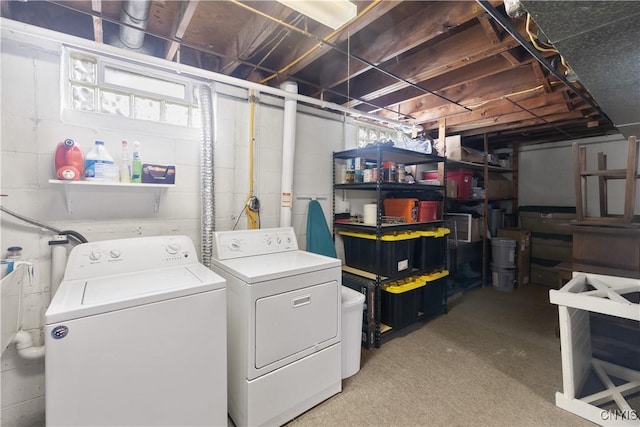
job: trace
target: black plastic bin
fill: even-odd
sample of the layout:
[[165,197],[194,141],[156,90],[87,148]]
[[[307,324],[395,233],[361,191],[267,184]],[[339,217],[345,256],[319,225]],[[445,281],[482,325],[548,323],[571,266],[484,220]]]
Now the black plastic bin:
[[404,232],[381,235],[380,242],[382,255],[380,265],[376,265],[376,234],[345,231],[339,231],[344,243],[345,262],[347,266],[388,277],[393,276],[401,272],[411,270],[414,265],[414,257],[415,245],[420,236],[415,232]]
[[433,272],[446,268],[447,244],[447,236],[451,231],[447,228],[440,227],[432,230],[417,231],[420,236],[415,246],[414,266],[419,269],[426,272]]
[[419,319],[422,314],[422,290],[426,282],[419,277],[414,277],[400,281],[394,282],[388,285],[383,286],[381,290],[381,322],[393,328],[400,329],[409,325]]
[[425,280],[425,285],[422,289],[422,293],[421,310],[427,318],[437,314],[447,313],[447,277],[449,273],[447,269],[427,275],[421,276],[421,280]]

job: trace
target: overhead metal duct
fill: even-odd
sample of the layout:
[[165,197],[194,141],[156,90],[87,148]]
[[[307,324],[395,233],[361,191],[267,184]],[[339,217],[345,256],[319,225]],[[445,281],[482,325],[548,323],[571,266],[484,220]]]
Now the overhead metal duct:
[[[119,37],[124,46],[130,49],[138,49],[142,47],[148,22],[151,0],[131,0],[122,2],[121,22],[131,26],[123,25],[120,26]],[[131,27],[141,28],[139,30]]]

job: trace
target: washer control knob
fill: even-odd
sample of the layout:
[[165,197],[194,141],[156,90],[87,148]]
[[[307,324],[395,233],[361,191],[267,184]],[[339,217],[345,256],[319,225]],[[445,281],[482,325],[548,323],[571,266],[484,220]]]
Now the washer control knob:
[[100,251],[94,250],[89,255],[89,259],[93,261],[96,261],[100,259],[102,255]]
[[239,251],[241,247],[240,241],[237,239],[233,239],[229,242],[228,246],[231,251]]
[[266,239],[266,243],[267,245],[271,245],[272,243],[272,239],[271,237],[267,237]]
[[173,255],[177,253],[181,248],[180,244],[178,243],[171,243],[166,246],[166,250],[169,254]]
[[112,258],[119,258],[121,255],[121,251],[118,249],[112,249],[110,252],[111,259]]

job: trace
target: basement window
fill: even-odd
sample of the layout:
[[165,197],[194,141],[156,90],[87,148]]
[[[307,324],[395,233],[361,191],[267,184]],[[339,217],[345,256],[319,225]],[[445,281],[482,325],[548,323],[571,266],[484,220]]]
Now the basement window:
[[101,57],[73,50],[67,50],[66,61],[63,71],[64,108],[81,112],[99,113],[103,115],[189,127],[200,127],[200,120],[194,86],[190,80],[141,65],[112,58]]
[[370,143],[382,140],[396,140],[398,132],[394,130],[386,128],[373,125],[358,123],[358,147],[363,147]]

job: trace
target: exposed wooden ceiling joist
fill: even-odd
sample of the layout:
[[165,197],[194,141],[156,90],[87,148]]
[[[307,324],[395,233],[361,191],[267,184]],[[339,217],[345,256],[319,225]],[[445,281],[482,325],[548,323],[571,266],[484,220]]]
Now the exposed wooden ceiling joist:
[[[437,132],[437,123],[446,118],[448,133],[459,132],[472,142],[485,132],[490,135],[490,143],[527,142],[527,138],[554,138],[610,132],[613,127],[586,89],[576,82],[571,93],[565,89],[566,81],[536,62],[535,55],[553,64],[555,52],[532,52],[524,26],[524,18],[507,18],[500,1],[395,1],[365,0],[357,2],[359,17],[336,32],[274,1],[175,1],[153,0],[146,33],[156,38],[157,56],[173,60],[181,48],[181,63],[191,57],[190,65],[276,86],[286,79],[297,81],[300,93],[374,113],[382,117],[404,120],[409,124],[423,124],[427,131]],[[0,12],[4,17],[99,41],[110,41],[119,25],[122,1],[80,0],[62,0],[43,2],[12,2],[0,0]],[[499,19],[494,16],[494,10],[503,16]]]
[[181,40],[186,32],[199,3],[199,0],[187,0],[179,2],[176,18],[172,23],[172,28],[170,36],[173,39],[178,40],[169,42],[164,57],[171,62],[174,58],[179,47],[179,40]]

